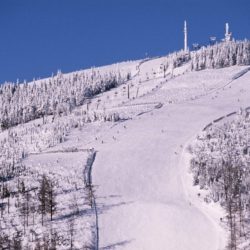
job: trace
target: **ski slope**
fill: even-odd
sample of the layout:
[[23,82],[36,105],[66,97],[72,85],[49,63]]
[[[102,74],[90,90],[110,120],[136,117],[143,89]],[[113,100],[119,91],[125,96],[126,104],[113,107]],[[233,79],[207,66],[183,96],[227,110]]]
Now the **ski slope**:
[[[58,172],[66,178],[70,177],[67,173],[71,161],[75,163],[71,170],[77,172],[76,180],[80,183],[82,178],[84,156],[80,150],[94,149],[97,153],[92,168],[92,180],[95,190],[95,203],[97,211],[95,222],[98,249],[159,250],[157,249],[178,250],[223,250],[227,243],[227,230],[225,224],[220,220],[224,215],[222,208],[217,204],[204,202],[205,191],[200,190],[192,185],[192,176],[189,172],[189,155],[186,149],[188,145],[192,144],[196,136],[206,125],[220,117],[250,105],[249,100],[250,84],[250,73],[247,67],[234,66],[228,68],[190,72],[189,62],[175,69],[170,69],[163,75],[162,66],[167,62],[168,57],[158,58],[105,66],[99,70],[109,71],[121,66],[126,73],[128,69],[132,72],[132,78],[124,84],[94,97],[91,102],[75,109],[77,113],[84,113],[106,114],[116,112],[124,119],[117,122],[104,122],[100,120],[83,124],[80,128],[71,129],[65,140],[61,143],[48,149],[42,149],[43,153],[38,156],[31,156],[28,160],[34,169],[39,160],[51,171]],[[78,235],[93,226],[93,219],[91,223],[87,226],[79,220],[77,226],[79,230],[76,243],[80,246]],[[61,123],[76,119],[73,113],[71,116],[59,117],[57,122]],[[91,241],[91,232],[86,232],[86,237],[79,240]],[[67,151],[69,148],[77,150],[69,159]],[[6,133],[2,132],[0,136],[6,138]],[[67,200],[62,196],[61,203]]]
[[[118,249],[141,250],[161,249],[176,250],[223,250],[227,243],[226,225],[219,220],[225,215],[219,204],[208,203],[203,202],[205,193],[192,185],[192,176],[188,173],[189,155],[186,150],[187,146],[192,143],[198,133],[209,123],[219,117],[243,107],[249,106],[249,96],[250,88],[249,83],[250,73],[246,71],[246,67],[233,67],[215,70],[205,70],[197,72],[187,72],[188,64],[176,69],[171,78],[155,77],[154,73],[144,83],[141,79],[151,68],[153,73],[159,68],[164,58],[159,58],[140,63],[139,71],[132,80],[135,90],[138,85],[144,94],[128,100],[122,86],[99,95],[100,105],[105,106],[106,111],[114,109],[132,114],[131,119],[116,123],[92,123],[85,125],[82,131],[74,130],[60,147],[94,148],[97,152],[92,175],[96,191],[95,195],[98,213],[99,249]],[[163,103],[162,107],[158,110],[153,104],[149,110],[145,105],[158,102]],[[96,109],[93,100],[91,109]],[[238,79],[235,75],[242,75]],[[240,74],[245,70],[245,74]]]
[[[186,65],[183,70],[179,69],[181,76],[166,81],[160,77],[156,80],[162,83],[159,88],[153,89],[146,94],[125,102],[125,95],[113,99],[110,106],[105,103],[109,110],[116,107],[120,111],[127,105],[128,113],[136,105],[154,101],[159,101],[164,104],[161,109],[157,109],[115,125],[92,124],[86,125],[83,131],[73,131],[65,144],[59,146],[66,147],[70,146],[96,148],[97,156],[93,168],[93,182],[96,187],[96,199],[98,211],[99,243],[100,249],[210,249],[223,249],[226,244],[226,230],[220,224],[220,219],[224,214],[218,204],[207,204],[203,202],[202,198],[198,198],[197,193],[202,193],[196,187],[192,187],[192,178],[188,171],[188,155],[185,148],[205,125],[220,116],[248,105],[249,86],[247,84],[249,73],[231,82],[234,76],[247,67],[234,67],[217,70],[208,70],[183,74],[187,67]],[[143,91],[156,81],[154,77],[145,82],[145,87],[140,80],[144,71],[140,68],[140,72],[132,81],[136,84],[141,84]],[[153,60],[140,64],[148,71],[150,67],[159,68],[159,58],[154,64]],[[112,96],[113,91],[119,93],[119,87],[97,97],[102,100],[106,100],[107,95]],[[169,101],[174,95],[175,101]]]
[[[223,249],[226,244],[227,235],[220,222],[223,212],[217,203],[208,205],[198,199],[197,193],[201,192],[192,186],[191,176],[186,174],[188,162],[184,148],[198,133],[207,123],[224,114],[248,105],[248,98],[250,89],[248,85],[249,73],[229,84],[230,80],[242,68],[229,68],[218,71],[222,79],[213,79],[217,92],[205,90],[205,94],[198,93],[197,97],[190,100],[183,99],[177,104],[163,106],[160,110],[156,110],[134,119],[120,124],[105,132],[102,137],[104,144],[96,144],[92,145],[99,151],[94,166],[94,183],[98,186],[97,193],[99,208],[100,249],[165,249],[174,250]],[[198,90],[202,73],[204,84],[211,81],[211,75],[218,73],[214,71],[189,73],[189,74],[174,80],[176,85],[187,84],[196,85]],[[162,97],[162,101],[169,96],[160,88],[158,94]],[[142,99],[147,102],[147,95]],[[196,75],[196,80],[192,75]]]
[[[174,78],[164,78],[160,76],[156,79],[153,73],[144,83],[141,79],[152,67],[152,72],[158,70],[164,58],[141,62],[139,71],[132,80],[135,86],[140,85],[145,94],[127,100],[126,95],[118,95],[124,90],[117,88],[97,97],[105,103],[107,109],[123,110],[126,106],[128,113],[136,106],[141,109],[133,113],[133,118],[113,125],[106,123],[105,125],[97,123],[86,125],[82,132],[73,131],[63,146],[69,146],[95,148],[97,155],[93,167],[93,182],[96,187],[96,200],[98,212],[99,244],[99,249],[110,249],[151,250],[157,249],[180,250],[223,250],[227,242],[227,235],[225,226],[220,220],[224,214],[219,204],[207,204],[203,200],[205,194],[196,187],[192,187],[192,176],[188,173],[189,155],[186,150],[187,146],[192,143],[196,136],[208,123],[221,116],[249,105],[249,85],[250,73],[240,74],[248,67],[233,67],[215,70],[208,70],[186,73],[188,66],[187,64],[173,72]],[[159,109],[153,108],[141,113],[144,103],[160,102],[164,105]],[[105,102],[107,95],[112,96],[115,91],[118,96],[109,103]],[[149,88],[159,83],[158,87]],[[235,75],[242,75],[237,79]]]
[[[63,74],[59,71],[56,76],[21,85],[21,93],[23,107],[28,109],[27,123],[20,119],[14,100],[9,106],[10,97],[6,95],[1,99],[6,110],[10,109],[13,120],[10,124],[7,118],[3,121],[7,122],[7,129],[0,133],[1,152],[0,158],[3,169],[2,177],[13,194],[21,194],[23,203],[19,205],[19,196],[10,197],[8,193],[3,194],[2,207],[8,204],[8,210],[2,210],[1,231],[0,239],[6,236],[14,239],[17,235],[27,248],[48,240],[57,242],[59,248],[89,249],[168,250],[223,250],[227,244],[228,230],[224,212],[219,204],[203,202],[210,190],[201,190],[195,186],[189,168],[190,155],[187,149],[193,144],[200,131],[214,123],[225,121],[230,113],[230,120],[240,108],[249,108],[250,76],[250,66],[235,66],[226,68],[191,71],[211,66],[208,59],[206,64],[202,63],[203,57],[196,60],[191,59],[182,51],[166,56],[125,62]],[[56,210],[41,216],[37,191],[46,177],[55,191]],[[56,110],[52,104],[53,113],[47,112],[45,103],[57,98],[62,106]],[[13,99],[18,91],[9,85],[5,93],[12,93]],[[30,201],[32,205],[33,221],[29,220],[29,205]],[[40,102],[30,103],[29,98],[36,100],[45,98]],[[239,65],[243,59],[241,55],[236,58]],[[33,93],[26,98],[25,91]],[[223,67],[219,63],[214,67]],[[19,185],[21,179],[23,189]],[[67,95],[73,95],[70,100]]]

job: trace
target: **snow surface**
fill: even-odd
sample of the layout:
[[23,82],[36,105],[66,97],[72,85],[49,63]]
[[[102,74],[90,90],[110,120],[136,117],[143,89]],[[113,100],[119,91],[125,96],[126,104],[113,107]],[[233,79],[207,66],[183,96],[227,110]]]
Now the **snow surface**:
[[[36,240],[32,240],[34,236],[45,235],[51,231],[57,232],[58,245],[59,249],[69,249],[70,245],[69,227],[71,222],[74,232],[73,240],[75,249],[81,249],[88,244],[90,245],[90,242],[93,236],[93,225],[95,225],[95,218],[89,206],[86,202],[86,197],[83,171],[89,156],[90,152],[86,150],[86,151],[71,152],[63,151],[50,153],[32,154],[22,162],[26,168],[26,174],[21,179],[25,182],[26,188],[30,190],[39,186],[39,181],[42,175],[44,174],[53,180],[55,184],[56,202],[56,210],[53,221],[51,223],[48,217],[45,217],[43,227],[41,224],[41,215],[34,217],[32,223],[32,215],[29,215],[30,219],[29,225],[25,228],[27,237],[24,237],[23,246],[28,243],[30,248],[35,249]],[[7,217],[10,222],[5,221],[5,226],[11,223],[12,227],[8,228],[1,227],[13,235],[14,226],[22,232],[23,230],[20,218],[14,204],[10,204],[13,211],[9,212],[12,216]],[[17,184],[12,181],[10,184],[14,186]],[[34,195],[38,196],[38,191],[36,191]],[[31,239],[31,232],[35,232]]]
[[[245,106],[249,105],[248,100],[250,88],[249,83],[249,73],[231,82],[234,76],[246,68],[237,66],[224,69],[191,72],[179,77],[165,81],[162,77],[158,80],[162,82],[160,87],[128,103],[150,103],[153,99],[164,104],[162,108],[148,112],[143,115],[135,116],[130,120],[119,123],[114,126],[86,125],[81,139],[81,132],[74,131],[65,145],[87,145],[95,148],[98,152],[93,168],[93,181],[97,188],[96,195],[98,208],[99,234],[99,243],[100,249],[160,249],[177,250],[224,249],[227,239],[226,227],[220,221],[224,214],[219,204],[207,204],[197,195],[201,191],[196,187],[192,187],[192,178],[188,171],[188,157],[185,148],[206,125],[217,118]],[[145,68],[147,63],[151,64],[149,68],[154,66],[153,61],[144,62]],[[145,85],[155,83],[154,79],[146,81]],[[168,102],[174,96],[176,101]],[[157,60],[155,69],[159,64]],[[108,93],[103,93],[103,98]],[[134,82],[140,82],[134,78]]]
[[[197,198],[198,190],[195,195],[187,191],[191,189],[190,177],[185,176],[187,163],[182,161],[184,145],[202,129],[207,123],[224,114],[238,109],[242,106],[248,105],[249,87],[247,83],[250,73],[216,93],[195,100],[185,101],[176,105],[165,106],[161,109],[116,126],[103,136],[104,145],[94,145],[99,150],[94,167],[94,182],[99,188],[97,194],[100,210],[100,246],[104,249],[184,249],[223,249],[226,243],[226,234],[219,224],[221,218],[223,214],[218,204],[207,206]],[[242,68],[229,68],[219,72],[224,81],[220,84],[221,78],[216,83],[216,88],[225,86],[231,75]],[[205,74],[204,81],[209,82],[212,75],[216,74],[215,70],[209,73],[199,72],[189,74]],[[185,82],[186,77],[174,80],[176,84]],[[118,137],[116,141],[111,139],[114,134]],[[201,83],[197,77],[196,87]]]
[[[205,70],[197,72],[188,72],[190,67],[188,63],[180,67],[167,72],[164,79],[162,66],[167,60],[167,57],[125,63],[124,67],[131,67],[133,78],[126,84],[99,95],[92,100],[88,107],[88,112],[114,112],[122,113],[125,119],[117,123],[100,121],[85,124],[79,129],[75,129],[67,134],[66,141],[48,150],[53,151],[73,147],[80,149],[93,148],[97,151],[96,159],[93,166],[93,181],[96,191],[95,195],[98,211],[99,249],[153,250],[157,249],[180,250],[219,250],[225,248],[227,237],[226,228],[220,221],[224,214],[219,205],[214,203],[206,204],[203,200],[204,195],[198,196],[201,191],[192,186],[192,175],[188,173],[189,157],[186,148],[203,128],[215,119],[243,107],[249,106],[250,76],[250,71],[235,80],[235,76],[247,68],[237,66],[215,70]],[[83,155],[72,155],[69,159],[65,154],[52,153],[30,156],[26,162],[33,169],[39,167],[38,162],[44,166],[44,171],[48,171],[66,178],[72,176],[76,183],[81,183],[84,159]],[[58,123],[68,119],[75,120],[74,115],[67,117],[58,118]],[[118,66],[112,65],[102,68],[107,71]],[[66,197],[60,197],[60,204],[68,201]],[[86,110],[86,104],[77,111]],[[74,163],[68,173],[68,164]],[[7,136],[5,132],[0,134],[1,138]],[[81,227],[79,223],[79,232],[83,232]],[[128,100],[128,90],[131,96]]]

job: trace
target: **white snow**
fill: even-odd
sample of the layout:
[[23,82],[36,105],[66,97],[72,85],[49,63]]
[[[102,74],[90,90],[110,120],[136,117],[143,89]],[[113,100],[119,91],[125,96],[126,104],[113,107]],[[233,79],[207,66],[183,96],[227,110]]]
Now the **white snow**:
[[[197,195],[200,191],[192,187],[191,176],[188,172],[188,164],[185,147],[199,132],[208,123],[220,116],[236,110],[242,106],[248,105],[248,99],[250,88],[246,84],[249,79],[249,73],[229,84],[234,75],[246,67],[233,67],[225,69],[191,72],[162,84],[157,90],[135,100],[138,103],[146,103],[154,99],[165,103],[163,107],[132,119],[113,126],[108,126],[95,125],[95,131],[90,124],[83,130],[90,132],[87,138],[92,137],[86,141],[80,132],[74,132],[65,145],[74,145],[78,136],[78,145],[87,145],[95,148],[98,152],[93,168],[93,181],[97,188],[96,195],[99,214],[99,237],[100,249],[160,249],[179,250],[222,249],[226,246],[227,235],[226,230],[219,222],[224,213],[218,204],[207,204]],[[169,104],[169,99],[173,95],[176,99],[176,104]],[[154,79],[144,84],[150,84]],[[103,93],[102,98],[108,93]],[[178,94],[182,91],[182,95]]]
[[[218,204],[207,205],[197,198],[197,191],[192,190],[190,180],[188,181],[185,174],[187,170],[187,162],[182,160],[184,145],[202,129],[207,123],[224,114],[238,109],[239,107],[248,105],[249,88],[246,84],[249,78],[249,73],[222,89],[234,73],[241,70],[241,68],[230,68],[219,71],[221,78],[217,80],[213,79],[214,87],[219,88],[218,92],[205,96],[192,100],[182,99],[178,105],[171,105],[118,125],[103,134],[104,144],[92,144],[99,151],[94,166],[94,183],[99,187],[97,193],[99,208],[100,245],[101,249],[176,249],[180,250],[209,249],[221,249],[225,247],[227,238],[226,231],[220,224],[220,218],[224,215]],[[174,79],[176,84],[190,84],[200,90],[200,78],[190,77],[193,81],[189,81],[189,75]],[[210,84],[205,89],[204,94],[211,85],[210,81],[212,75],[216,74],[217,70],[193,73],[189,73],[198,76],[204,73],[204,84]],[[118,140],[111,139],[114,134]],[[159,90],[160,95],[165,96],[160,92],[164,90]],[[148,100],[146,95],[143,100]],[[166,101],[169,95],[165,95]]]
[[[89,106],[89,112],[116,112],[121,113],[129,119],[122,122],[108,122],[104,123],[100,121],[82,125],[81,130],[75,129],[70,132],[65,141],[49,150],[65,149],[69,147],[84,148],[93,148],[98,151],[93,167],[93,181],[96,191],[95,195],[98,211],[99,243],[100,249],[153,250],[157,249],[180,250],[221,250],[225,247],[227,238],[226,227],[219,221],[223,215],[223,211],[218,204],[211,203],[207,204],[202,200],[203,194],[198,198],[198,187],[192,187],[192,175],[188,173],[189,157],[186,148],[206,125],[218,117],[237,110],[241,107],[249,106],[250,78],[250,72],[231,82],[234,76],[246,68],[237,66],[216,70],[205,70],[197,72],[188,72],[191,65],[187,64],[166,73],[166,78],[163,78],[162,66],[167,60],[167,56],[147,61],[138,61],[124,66],[131,67],[133,79],[126,84],[101,94],[94,98]],[[37,162],[46,166],[46,170],[66,176],[80,182],[83,157],[73,155],[69,158],[63,154],[59,155],[48,153],[44,159],[41,154],[38,160],[35,155],[28,159],[32,169],[39,169]],[[74,114],[68,117],[57,118],[58,123],[68,119],[74,122]],[[86,105],[76,110],[80,111],[86,110]],[[159,103],[164,105],[159,109],[155,108]],[[130,100],[128,96],[128,85],[130,85]],[[73,162],[70,172],[67,166]],[[108,70],[116,65],[104,68]]]

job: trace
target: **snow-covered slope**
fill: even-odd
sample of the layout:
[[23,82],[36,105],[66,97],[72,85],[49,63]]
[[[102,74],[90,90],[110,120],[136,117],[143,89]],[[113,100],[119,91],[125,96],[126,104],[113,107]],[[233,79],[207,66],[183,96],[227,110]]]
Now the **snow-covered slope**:
[[[215,92],[193,100],[185,100],[177,105],[170,105],[116,126],[104,134],[103,138],[104,144],[94,145],[99,150],[94,167],[94,182],[98,187],[97,194],[100,213],[100,246],[104,249],[112,248],[131,249],[221,249],[225,246],[226,238],[225,231],[219,226],[221,214],[219,206],[207,207],[197,200],[197,196],[188,193],[190,182],[186,182],[186,173],[187,169],[183,160],[183,148],[203,127],[213,119],[238,108],[248,105],[250,87],[248,83],[250,75],[248,74]],[[214,71],[191,73],[198,76],[196,81],[187,75],[174,80],[177,85],[189,84],[199,86],[200,82],[199,74],[204,74],[204,82],[209,83],[212,75],[218,73]],[[221,79],[216,82],[216,87],[223,87],[236,72],[242,69],[229,68],[219,71],[224,84],[220,85]]]
[[[226,227],[219,222],[224,213],[218,204],[206,204],[198,194],[199,190],[192,186],[192,179],[188,171],[188,156],[185,148],[205,126],[216,118],[245,106],[249,106],[250,73],[245,66],[235,66],[222,69],[212,69],[195,72],[190,72],[190,62],[184,62],[178,68],[170,67],[164,73],[164,65],[169,64],[169,56],[132,62],[124,64],[124,74],[131,71],[131,78],[123,84],[95,96],[86,103],[77,107],[66,116],[50,116],[22,125],[1,133],[1,145],[13,146],[13,150],[1,150],[8,155],[14,155],[15,147],[20,147],[17,158],[27,165],[30,171],[39,171],[38,164],[44,167],[40,174],[44,172],[61,176],[60,181],[67,179],[67,171],[76,173],[76,182],[82,185],[84,172],[84,166],[81,166],[81,160],[85,161],[87,157],[76,152],[80,149],[93,149],[97,152],[92,169],[92,179],[95,191],[93,207],[97,212],[95,220],[91,211],[91,225],[77,225],[79,232],[84,232],[83,228],[91,230],[97,229],[95,244],[99,245],[99,249],[153,250],[157,249],[180,250],[219,250],[225,247],[227,239]],[[69,203],[66,196],[59,196],[60,210],[64,216],[63,202]],[[106,72],[115,71],[118,66],[113,65],[102,68]],[[77,237],[76,246],[83,246],[82,241],[94,240]],[[62,229],[66,228],[67,219],[56,222]],[[64,152],[72,149],[69,160]],[[77,198],[82,196],[72,188]],[[28,155],[28,160],[19,159]],[[74,73],[64,77],[73,77]],[[34,152],[39,155],[32,156]]]
[[[200,191],[192,186],[191,175],[187,174],[188,163],[185,148],[192,139],[213,119],[247,105],[250,88],[247,84],[250,77],[249,73],[232,82],[233,77],[247,67],[237,67],[188,73],[167,81],[162,78],[158,78],[162,83],[160,87],[151,90],[147,94],[129,101],[131,109],[135,105],[152,102],[152,98],[163,103],[163,107],[138,116],[134,115],[132,119],[112,126],[85,126],[85,133],[74,132],[64,146],[79,145],[94,147],[98,152],[93,168],[93,180],[96,187],[96,194],[98,210],[99,232],[99,243],[100,249],[176,249],[180,250],[197,249],[222,249],[226,246],[227,236],[226,230],[220,223],[220,219],[224,214],[218,204],[207,205],[197,195]],[[156,80],[154,78],[145,83],[145,89]],[[112,91],[120,91],[112,89],[110,93],[104,93],[100,98],[110,95]],[[176,97],[174,102],[168,102],[172,96]],[[154,67],[153,61],[143,63],[151,63],[150,67]],[[159,67],[156,59],[155,68]],[[117,110],[123,106],[119,104]]]

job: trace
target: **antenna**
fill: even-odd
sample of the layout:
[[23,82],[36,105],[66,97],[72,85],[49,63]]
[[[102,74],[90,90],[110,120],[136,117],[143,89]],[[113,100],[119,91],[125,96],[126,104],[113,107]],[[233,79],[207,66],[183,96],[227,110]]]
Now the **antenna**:
[[187,23],[185,19],[184,24],[184,52],[187,52],[188,51],[187,38]]
[[225,26],[225,41],[231,41],[232,39],[232,32],[229,32],[229,23],[226,23]]

